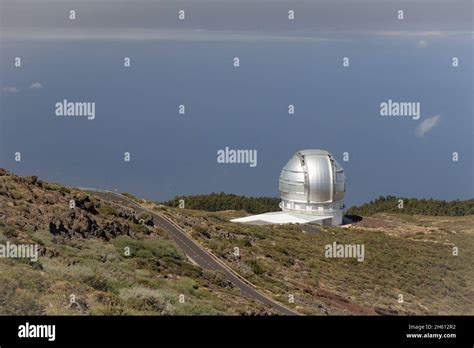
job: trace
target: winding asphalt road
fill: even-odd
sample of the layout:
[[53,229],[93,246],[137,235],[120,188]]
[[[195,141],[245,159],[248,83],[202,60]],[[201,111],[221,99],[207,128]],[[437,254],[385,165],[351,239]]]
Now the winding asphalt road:
[[188,258],[204,269],[223,272],[229,281],[239,288],[244,296],[251,298],[271,307],[279,313],[285,315],[297,315],[299,314],[281,305],[259,292],[249,283],[221,261],[207,251],[190,237],[184,230],[166,218],[159,214],[141,206],[123,195],[109,191],[86,188],[80,188],[80,189],[91,193],[106,201],[113,202],[133,208],[138,213],[143,212],[147,212],[152,215],[155,226],[159,226],[168,232],[173,241],[181,248]]

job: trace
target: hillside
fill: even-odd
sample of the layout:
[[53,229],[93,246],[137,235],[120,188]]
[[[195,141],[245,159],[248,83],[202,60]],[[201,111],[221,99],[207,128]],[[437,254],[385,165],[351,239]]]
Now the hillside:
[[[240,296],[240,292],[219,273],[200,269],[192,264],[172,243],[165,232],[155,226],[146,214],[136,216],[135,211],[114,204],[110,204],[78,190],[40,181],[37,177],[19,177],[0,168],[0,245],[14,244],[18,245],[37,244],[40,257],[36,262],[25,258],[10,258],[0,257],[0,315],[73,315],[84,314],[101,315],[220,314],[259,314],[272,313],[266,307]],[[184,303],[179,303],[180,295],[184,295]],[[125,255],[126,248],[130,248],[130,255]],[[71,200],[76,207],[71,208]]]
[[[306,314],[398,314],[402,315],[421,314],[474,314],[474,270],[472,263],[474,256],[474,216],[451,217],[392,214],[375,214],[352,226],[335,228],[325,227],[312,228],[295,225],[273,226],[250,226],[231,223],[229,219],[243,216],[243,212],[206,212],[162,207],[162,212],[182,226],[191,235],[245,277],[276,300],[288,303],[288,295],[294,295],[295,303],[288,306]],[[365,262],[359,262],[354,259],[331,259],[324,257],[325,246],[335,242],[346,244],[363,244],[365,248]],[[458,257],[453,255],[453,246],[459,249]],[[239,258],[234,255],[235,247],[239,248]],[[403,303],[399,303],[399,295],[403,295]]]
[[[129,196],[144,206],[167,217],[183,228],[186,233],[269,297],[303,314],[319,315],[436,314],[474,314],[474,216],[436,216],[396,213],[370,212],[355,224],[337,228],[303,225],[253,226],[230,223],[230,219],[246,215],[243,211],[231,210],[214,212],[165,206]],[[90,314],[173,315],[186,314],[264,315],[276,313],[266,307],[245,297],[219,272],[204,270],[190,262],[160,226],[156,226],[148,213],[140,213],[116,202],[109,203],[94,195],[42,181],[35,177],[21,177],[0,168],[0,244],[38,244],[40,257],[36,260],[0,257],[0,314],[79,315]],[[366,258],[361,263],[353,258],[327,258],[324,249],[333,243],[364,245]],[[180,294],[185,296],[184,304],[179,302]],[[453,255],[454,247],[458,248],[458,256]]]

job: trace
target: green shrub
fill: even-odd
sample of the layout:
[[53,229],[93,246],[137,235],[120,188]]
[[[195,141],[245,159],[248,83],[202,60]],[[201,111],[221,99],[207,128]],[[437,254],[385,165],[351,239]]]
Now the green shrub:
[[118,213],[116,208],[109,204],[103,202],[96,204],[97,209],[101,215],[108,216],[117,216]]
[[[375,200],[371,201],[360,206],[354,206],[347,210],[347,215],[361,215],[366,216],[378,213],[397,213],[413,215],[447,216],[457,216],[474,215],[474,199],[449,201],[429,199],[425,199],[407,198],[391,196],[381,196]],[[400,198],[403,202],[403,210],[398,207]]]
[[237,210],[242,210],[256,214],[279,210],[280,198],[262,197],[250,197],[240,196],[233,194],[228,194],[221,192],[202,195],[178,196],[169,201],[163,202],[164,205],[175,207],[179,207],[180,203],[180,200],[184,200],[186,208],[191,209],[210,211]]
[[253,273],[257,275],[260,275],[264,273],[264,270],[256,260],[251,260],[249,263],[249,265]]
[[166,312],[170,312],[172,307],[170,303],[159,291],[144,287],[140,286],[130,288],[120,289],[119,297],[123,300],[129,305],[136,309],[148,311],[152,311],[157,312],[160,314],[165,314]]
[[153,240],[135,240],[124,236],[120,236],[113,240],[112,242],[120,255],[124,256],[124,247],[129,247],[131,253],[130,257],[136,257],[141,255],[143,257],[155,257],[159,258],[166,257],[179,260],[183,260],[183,256],[179,253],[172,243],[168,241],[155,239]]

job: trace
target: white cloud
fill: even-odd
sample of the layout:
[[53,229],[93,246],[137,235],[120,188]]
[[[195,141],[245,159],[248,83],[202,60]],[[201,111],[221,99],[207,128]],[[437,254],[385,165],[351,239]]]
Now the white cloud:
[[43,85],[39,82],[33,82],[30,86],[29,88],[34,89],[39,89],[43,88]]
[[16,87],[12,86],[5,86],[3,87],[2,87],[1,91],[7,93],[18,93],[19,91],[20,90]]
[[427,47],[427,42],[424,40],[419,40],[417,45],[419,46],[417,47],[423,48]]
[[26,28],[11,30],[11,28],[6,28],[3,33],[3,39],[12,40],[94,40],[98,41],[103,40],[117,40],[154,41],[191,41],[214,42],[314,42],[341,41],[348,41],[343,39],[331,37],[326,33],[316,36],[312,34],[301,35],[295,34],[240,31],[242,32],[195,29],[196,30],[171,30],[136,28],[125,29],[115,28],[79,28],[55,30],[32,28]]
[[428,132],[439,122],[440,116],[441,115],[437,115],[426,119],[420,123],[416,129],[416,135],[420,137],[422,137]]
[[165,41],[189,41],[226,42],[304,42],[351,41],[354,34],[384,37],[414,38],[425,43],[428,38],[444,38],[458,36],[474,37],[474,31],[392,31],[388,30],[382,31],[338,31],[308,31],[275,32],[207,30],[201,28],[191,29],[167,29],[133,28],[102,27],[90,28],[63,28],[59,30],[54,28],[6,27],[2,33],[4,40],[93,40],[97,41],[108,40]]

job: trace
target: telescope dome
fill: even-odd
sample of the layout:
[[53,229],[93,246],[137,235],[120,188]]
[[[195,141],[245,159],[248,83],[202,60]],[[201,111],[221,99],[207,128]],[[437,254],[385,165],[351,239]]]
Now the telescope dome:
[[312,223],[329,226],[338,226],[343,223],[344,207],[343,201],[346,190],[346,181],[344,170],[328,151],[316,149],[297,151],[282,169],[279,180],[279,188],[281,196],[280,207],[283,211],[260,214],[233,219],[230,221],[248,224],[278,224],[295,223],[299,224]]
[[279,180],[279,188],[282,200],[280,204],[281,210],[314,213],[326,213],[344,208],[343,200],[346,189],[346,180],[343,169],[330,153],[324,150],[314,149],[297,151],[283,168]]

